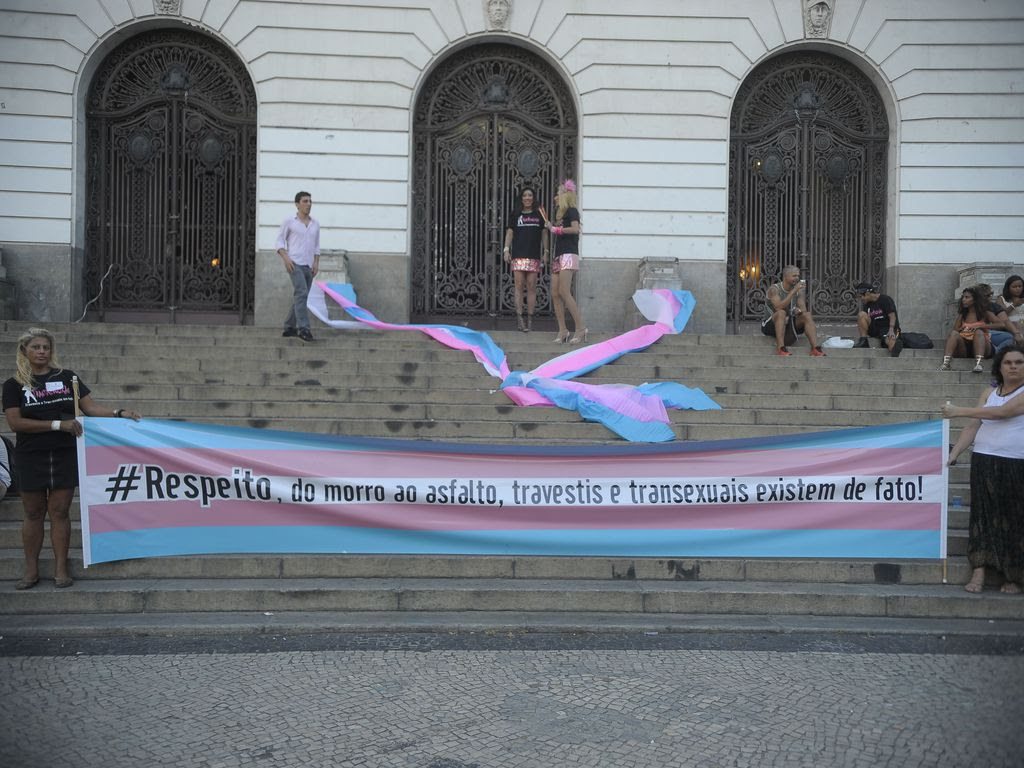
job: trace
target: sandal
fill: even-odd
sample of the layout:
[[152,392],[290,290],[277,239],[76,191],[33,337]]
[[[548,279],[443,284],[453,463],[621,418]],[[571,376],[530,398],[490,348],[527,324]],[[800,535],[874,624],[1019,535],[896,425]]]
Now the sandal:
[[71,577],[66,577],[63,579],[54,579],[54,587],[58,589],[66,588],[72,586],[74,582]]
[[15,586],[15,590],[25,590],[30,589],[36,585],[40,581],[38,576],[32,580],[25,578],[17,582]]
[[518,330],[522,332],[526,332],[526,326],[524,317],[522,313],[517,313],[517,324]]

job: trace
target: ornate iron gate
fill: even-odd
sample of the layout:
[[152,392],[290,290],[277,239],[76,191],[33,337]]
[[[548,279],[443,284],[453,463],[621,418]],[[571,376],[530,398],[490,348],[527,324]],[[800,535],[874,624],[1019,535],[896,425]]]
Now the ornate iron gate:
[[202,35],[184,30],[162,30],[141,34],[118,47],[104,61],[93,82],[87,104],[87,171],[86,294],[100,297],[93,306],[101,319],[170,321],[245,322],[252,317],[255,267],[256,103],[253,85],[241,64],[226,47]]
[[881,282],[884,275],[888,123],[881,99],[867,78],[847,62],[825,53],[805,52],[778,56],[752,71],[738,93],[731,117],[729,216],[728,233],[728,305],[734,330],[740,322],[763,319],[766,288],[779,278],[783,266],[793,263],[805,271],[808,281],[808,300],[818,318],[847,321],[856,314],[857,300],[851,285],[862,279]]
[[[480,45],[450,57],[431,75],[417,103],[415,115],[412,258],[412,314],[417,320],[460,317],[468,321],[514,316],[512,275],[499,257],[507,218],[518,201],[518,191],[525,183],[535,186],[538,202],[550,208],[560,175],[574,175],[576,160],[576,115],[568,89],[554,70],[537,57],[513,45]],[[538,281],[537,304],[539,313],[549,309],[548,281],[544,276]]]

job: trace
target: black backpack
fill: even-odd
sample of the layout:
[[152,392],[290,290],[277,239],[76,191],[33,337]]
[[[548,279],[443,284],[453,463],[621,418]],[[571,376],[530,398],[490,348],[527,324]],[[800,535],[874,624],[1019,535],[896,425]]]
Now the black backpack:
[[5,435],[0,434],[0,439],[2,439],[6,453],[6,462],[0,455],[0,466],[7,470],[11,480],[6,492],[9,495],[13,493],[17,493],[17,489],[15,486],[15,447],[12,441]]
[[932,341],[926,334],[910,332],[902,332],[901,337],[907,349],[931,349],[935,346]]

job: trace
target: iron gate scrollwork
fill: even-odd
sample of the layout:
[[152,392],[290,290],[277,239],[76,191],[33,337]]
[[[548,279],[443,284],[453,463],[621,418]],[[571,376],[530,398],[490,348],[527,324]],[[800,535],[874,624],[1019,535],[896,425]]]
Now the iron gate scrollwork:
[[856,314],[857,300],[851,285],[863,279],[881,284],[884,276],[888,121],[879,95],[867,78],[849,63],[824,53],[804,52],[775,57],[753,71],[738,92],[731,119],[729,212],[728,231],[728,307],[732,324],[763,319],[766,292],[786,264],[796,264],[807,274],[809,302],[817,317],[828,320],[850,319]]
[[105,319],[211,319],[211,312],[245,322],[252,314],[255,276],[256,100],[251,80],[233,53],[215,40],[187,30],[160,30],[137,35],[107,55],[94,79],[87,102],[87,153],[86,294],[100,297],[94,306]]
[[[549,208],[560,177],[575,175],[577,122],[571,97],[559,74],[537,57],[515,46],[487,43],[450,56],[430,77],[418,101],[415,113],[411,305],[414,319],[462,317],[468,320],[514,316],[513,277],[500,258],[507,218],[518,201],[518,190],[527,183],[535,187],[539,203]],[[539,313],[549,309],[548,281],[544,275],[538,282],[537,305]]]

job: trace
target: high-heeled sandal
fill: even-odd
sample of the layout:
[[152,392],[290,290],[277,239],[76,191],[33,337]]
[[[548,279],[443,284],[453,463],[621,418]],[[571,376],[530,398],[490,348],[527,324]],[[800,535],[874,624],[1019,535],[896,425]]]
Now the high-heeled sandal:
[[533,314],[531,313],[526,316],[526,323],[525,332],[529,332],[532,331],[532,326]]
[[522,313],[517,313],[517,326],[518,330],[522,332],[526,332],[527,328],[526,327],[524,316]]
[[577,331],[569,341],[569,344],[573,345],[577,345],[581,343],[581,342],[585,343],[590,329],[584,328],[581,333],[580,331]]
[[553,340],[553,343],[560,344],[567,342],[569,338],[569,333],[567,329],[565,332],[559,331],[556,336]]

